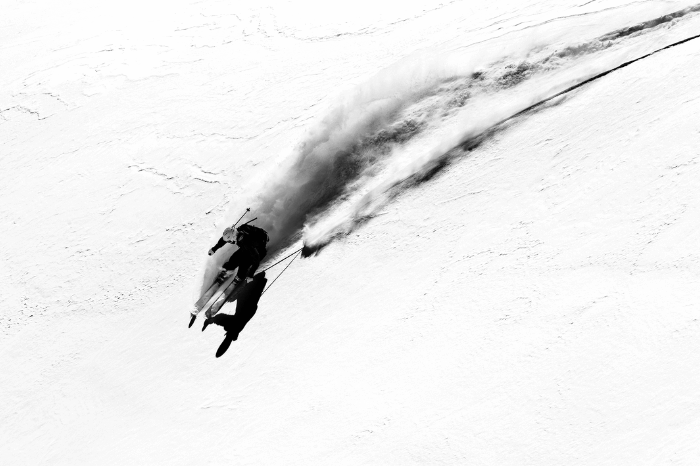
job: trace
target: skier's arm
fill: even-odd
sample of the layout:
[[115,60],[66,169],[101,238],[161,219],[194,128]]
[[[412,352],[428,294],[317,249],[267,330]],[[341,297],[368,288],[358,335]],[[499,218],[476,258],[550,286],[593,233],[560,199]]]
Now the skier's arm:
[[215,246],[209,250],[209,254],[210,256],[214,254],[215,252],[226,244],[226,241],[221,237]]

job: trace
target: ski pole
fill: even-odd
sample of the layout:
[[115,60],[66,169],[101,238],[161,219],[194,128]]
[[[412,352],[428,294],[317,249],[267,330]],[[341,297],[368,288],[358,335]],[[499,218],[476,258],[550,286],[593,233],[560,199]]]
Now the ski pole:
[[273,264],[267,267],[260,272],[262,272],[266,271],[282,262],[293,255],[301,251],[304,248],[299,248],[290,254],[281,259]]
[[250,208],[246,208],[246,211],[244,213],[236,222],[232,227],[233,228],[235,228],[238,223],[250,210]]
[[301,251],[297,251],[293,254],[296,254],[289,263],[275,279],[267,288],[262,291],[261,296],[273,286],[274,284],[289,267],[294,261],[298,256],[298,253]]
[[242,226],[254,221],[257,220],[257,217],[254,218],[244,223]]

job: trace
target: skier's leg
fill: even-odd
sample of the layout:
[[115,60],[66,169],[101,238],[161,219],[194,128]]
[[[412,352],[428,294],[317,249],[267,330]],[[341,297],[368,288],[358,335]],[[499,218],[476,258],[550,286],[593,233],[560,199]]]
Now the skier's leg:
[[234,268],[239,267],[239,274],[240,272],[240,268],[242,256],[241,249],[237,249],[232,255],[222,266],[224,269],[231,270],[236,269]]
[[240,282],[245,280],[248,275],[252,265],[254,265],[254,259],[249,252],[243,250],[240,260],[238,264],[239,266],[236,281]]
[[260,264],[260,260],[259,259],[255,259],[251,261],[250,267],[248,270],[248,275],[252,277],[253,276],[254,276]]
[[250,261],[246,258],[242,258],[239,263],[238,268],[238,270],[236,280],[237,282],[241,282],[245,280],[245,279],[248,275],[248,271],[250,267]]

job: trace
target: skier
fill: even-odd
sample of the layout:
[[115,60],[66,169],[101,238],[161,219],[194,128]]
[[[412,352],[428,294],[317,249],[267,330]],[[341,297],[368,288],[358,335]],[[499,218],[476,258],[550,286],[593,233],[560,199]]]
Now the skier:
[[224,270],[229,271],[238,267],[238,271],[233,283],[239,284],[247,279],[252,279],[260,263],[267,253],[266,245],[269,240],[269,236],[265,230],[248,224],[244,224],[237,228],[227,228],[220,239],[214,247],[210,249],[208,253],[210,256],[227,243],[232,244],[237,244],[239,248],[233,254],[222,266]]

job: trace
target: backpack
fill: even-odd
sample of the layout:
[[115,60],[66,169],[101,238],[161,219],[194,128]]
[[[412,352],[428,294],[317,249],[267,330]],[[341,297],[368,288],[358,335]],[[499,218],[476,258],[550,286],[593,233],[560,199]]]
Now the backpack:
[[266,245],[269,241],[269,237],[267,233],[264,229],[248,224],[244,224],[237,228],[238,234],[238,238],[237,242],[240,248],[253,249],[260,256],[264,256],[266,252]]

